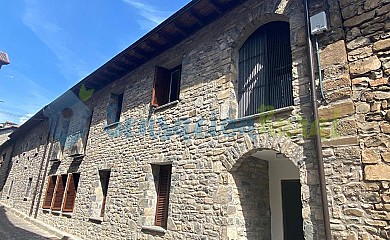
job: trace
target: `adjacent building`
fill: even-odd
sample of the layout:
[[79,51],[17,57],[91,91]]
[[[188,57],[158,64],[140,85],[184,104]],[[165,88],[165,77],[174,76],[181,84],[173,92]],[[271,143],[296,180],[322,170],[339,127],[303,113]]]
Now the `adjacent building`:
[[9,139],[9,135],[18,128],[18,125],[14,123],[6,121],[5,123],[0,123],[0,145],[1,145]]
[[390,99],[389,70],[390,49],[389,20],[390,1],[334,0],[323,1],[281,0],[193,0],[157,27],[92,73],[21,126],[0,149],[9,163],[8,171],[1,171],[5,183],[1,190],[1,203],[68,233],[87,239],[369,239],[390,239],[390,217],[390,113],[388,104]]

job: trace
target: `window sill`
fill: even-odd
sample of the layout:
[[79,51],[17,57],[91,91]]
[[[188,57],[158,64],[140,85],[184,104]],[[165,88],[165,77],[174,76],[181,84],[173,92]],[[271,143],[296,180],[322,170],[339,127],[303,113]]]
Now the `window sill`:
[[180,100],[177,100],[170,102],[166,104],[156,107],[152,106],[154,110],[155,111],[156,111],[170,107],[175,105],[179,103]]
[[232,124],[243,121],[258,118],[264,116],[286,112],[292,111],[294,108],[294,106],[290,106],[282,108],[281,108],[268,111],[251,115],[235,119],[231,119],[228,123],[228,124]]
[[61,215],[61,211],[55,211],[51,210],[51,212],[52,214]]
[[165,234],[167,231],[167,230],[161,227],[157,226],[142,226],[141,230],[143,231],[147,231],[152,232],[161,233]]
[[51,210],[49,209],[43,208],[42,211],[47,213],[51,213]]
[[89,217],[89,221],[96,222],[100,223],[104,221],[104,218],[102,217]]
[[104,129],[113,128],[119,125],[121,123],[119,122],[115,122],[104,126]]
[[48,161],[53,162],[61,162],[61,160],[59,159],[51,159]]
[[69,156],[67,157],[76,158],[83,158],[85,154],[83,153],[72,153],[67,155]]
[[71,212],[62,212],[62,214],[63,216],[72,217],[73,213]]

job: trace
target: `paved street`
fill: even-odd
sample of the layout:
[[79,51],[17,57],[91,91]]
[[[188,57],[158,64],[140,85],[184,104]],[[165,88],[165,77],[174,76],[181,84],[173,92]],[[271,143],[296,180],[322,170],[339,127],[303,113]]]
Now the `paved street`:
[[13,214],[13,213],[9,212],[2,206],[0,206],[0,240],[35,240],[58,239],[53,235],[39,228],[28,221]]

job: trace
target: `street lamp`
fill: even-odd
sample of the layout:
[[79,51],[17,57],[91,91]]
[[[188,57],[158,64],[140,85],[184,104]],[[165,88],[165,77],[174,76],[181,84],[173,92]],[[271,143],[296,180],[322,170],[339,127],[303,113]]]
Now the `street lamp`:
[[0,51],[0,68],[4,65],[8,65],[10,63],[7,53],[3,52]]

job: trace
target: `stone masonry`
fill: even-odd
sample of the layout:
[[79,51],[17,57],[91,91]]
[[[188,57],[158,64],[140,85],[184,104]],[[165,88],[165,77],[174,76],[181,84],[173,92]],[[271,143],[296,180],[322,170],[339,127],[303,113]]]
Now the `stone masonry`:
[[[85,102],[72,102],[69,107],[74,111],[56,124],[47,119],[25,132],[16,135],[13,146],[0,149],[12,155],[9,168],[0,175],[5,183],[1,196],[1,202],[62,231],[87,239],[271,239],[268,162],[254,157],[254,153],[266,149],[280,153],[294,163],[299,170],[301,189],[302,213],[305,239],[325,239],[314,136],[306,39],[304,10],[301,0],[276,0],[266,1],[248,0],[186,39],[120,79],[96,92]],[[332,235],[332,239],[389,239],[390,217],[390,157],[388,149],[390,144],[390,111],[388,105],[390,98],[390,49],[389,20],[390,0],[349,1],[345,0],[310,1],[310,15],[325,11],[329,20],[330,30],[318,36],[325,99],[321,100],[319,112]],[[288,21],[290,25],[294,105],[242,119],[237,119],[237,101],[238,51],[247,38],[259,27],[271,21]],[[48,176],[73,172],[81,173],[74,211],[66,214],[42,209]],[[182,64],[180,101],[164,108],[154,109],[150,107],[155,65],[171,68]],[[167,230],[153,230],[156,205],[156,165],[172,163],[172,170]],[[107,110],[111,93],[124,94],[121,117],[118,123],[107,125]],[[111,170],[104,218],[96,220],[102,200],[99,182],[99,170]],[[52,161],[53,154],[65,120],[70,122],[64,150],[57,156],[60,161]],[[84,157],[71,156],[72,147],[79,144],[86,146]],[[87,127],[79,143],[68,137],[79,135],[83,125]],[[30,178],[33,184],[29,193],[26,188]]]

